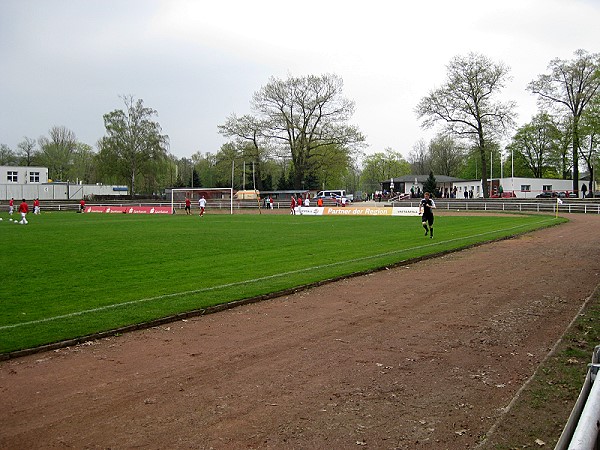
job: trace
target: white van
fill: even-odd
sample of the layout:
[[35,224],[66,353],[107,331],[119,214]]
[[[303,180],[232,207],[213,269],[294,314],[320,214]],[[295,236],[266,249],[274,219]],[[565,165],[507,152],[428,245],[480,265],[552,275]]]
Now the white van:
[[345,190],[324,190],[317,193],[316,198],[331,199],[336,199],[340,201],[344,198],[348,201],[353,201],[353,195],[347,195]]
[[329,198],[346,197],[346,191],[344,190],[324,190],[318,192],[316,198]]

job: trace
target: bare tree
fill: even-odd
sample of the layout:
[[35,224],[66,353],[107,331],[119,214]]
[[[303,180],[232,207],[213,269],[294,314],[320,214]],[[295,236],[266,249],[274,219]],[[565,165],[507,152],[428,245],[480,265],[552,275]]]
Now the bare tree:
[[482,184],[485,197],[489,197],[489,189],[487,181],[487,173],[486,148],[490,142],[499,140],[514,124],[514,102],[503,103],[495,100],[495,94],[499,93],[508,79],[509,68],[503,64],[497,64],[481,54],[471,53],[466,57],[458,56],[452,59],[447,67],[447,81],[442,87],[435,89],[420,101],[415,110],[419,118],[423,120],[422,127],[428,128],[439,122],[445,123],[446,133],[455,137],[469,139],[475,144],[479,151],[482,169]]
[[37,144],[36,139],[31,139],[27,137],[23,138],[25,139],[17,144],[17,154],[22,164],[26,166],[30,166],[34,164],[35,159],[40,153],[36,150]]
[[219,129],[222,134],[239,136],[256,142],[260,140],[276,148],[284,148],[291,157],[294,177],[294,188],[302,188],[302,182],[312,176],[318,158],[335,146],[348,153],[364,142],[364,137],[355,126],[347,124],[354,112],[354,103],[342,96],[343,81],[336,75],[324,75],[322,76],[290,77],[286,80],[271,78],[268,84],[255,93],[252,100],[252,108],[255,112],[255,116],[231,117]]
[[411,166],[413,174],[422,175],[428,174],[430,170],[430,156],[425,141],[421,138],[413,147],[408,157],[408,161]]
[[257,181],[256,187],[263,190],[262,181],[262,166],[271,152],[268,140],[262,134],[266,125],[251,115],[245,115],[239,118],[234,114],[227,119],[225,124],[218,127],[221,134],[227,137],[232,137],[236,138],[235,146],[239,149],[245,161],[249,162],[256,163],[254,175]]
[[74,132],[63,126],[53,126],[49,132],[49,137],[41,136],[38,141],[41,151],[39,157],[41,163],[48,167],[50,177],[57,180],[67,180],[69,176],[69,170],[73,163],[73,154],[77,146],[77,139]]
[[590,191],[595,191],[595,171],[600,161],[600,95],[596,95],[582,116],[581,125],[582,136],[581,137],[582,144],[581,155],[585,161],[590,175]]
[[457,176],[464,164],[465,150],[450,136],[439,134],[430,142],[429,149],[431,168],[437,174],[449,176]]
[[11,166],[17,164],[17,156],[13,150],[9,146],[5,144],[0,144],[0,165],[6,165]]
[[550,73],[541,75],[527,86],[532,93],[539,95],[538,100],[542,105],[556,106],[570,113],[572,120],[572,137],[573,191],[578,193],[579,187],[580,119],[594,96],[598,95],[600,87],[600,54],[590,54],[583,50],[576,50],[574,59],[570,61],[555,59],[551,61],[548,67]]

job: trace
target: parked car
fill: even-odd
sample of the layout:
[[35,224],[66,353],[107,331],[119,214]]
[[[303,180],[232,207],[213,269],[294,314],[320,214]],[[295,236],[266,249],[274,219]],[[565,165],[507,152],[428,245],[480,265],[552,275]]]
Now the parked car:
[[516,194],[515,193],[511,191],[506,191],[508,192],[502,192],[501,195],[497,193],[489,196],[491,197],[489,198],[515,198],[516,196]]
[[537,195],[536,194],[536,198],[553,198],[554,196],[554,194],[550,191],[545,191],[541,193]]

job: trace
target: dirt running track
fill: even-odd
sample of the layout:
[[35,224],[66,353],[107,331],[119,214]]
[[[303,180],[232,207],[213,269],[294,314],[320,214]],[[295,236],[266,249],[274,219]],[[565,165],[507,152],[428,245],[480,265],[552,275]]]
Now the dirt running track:
[[[472,449],[502,415],[502,411],[548,353],[600,281],[600,216],[570,215],[571,223],[404,267],[338,282],[281,298],[66,349],[0,362],[0,449],[65,448],[88,449],[188,449]],[[444,239],[442,219],[435,238]]]

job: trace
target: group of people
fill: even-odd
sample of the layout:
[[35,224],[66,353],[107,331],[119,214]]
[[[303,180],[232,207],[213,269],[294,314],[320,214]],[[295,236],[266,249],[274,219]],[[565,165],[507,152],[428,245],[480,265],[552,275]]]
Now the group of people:
[[[425,230],[425,236],[429,236],[433,240],[434,232],[434,216],[433,211],[436,207],[435,203],[429,192],[425,192],[424,195],[419,204],[419,215],[421,215],[421,219],[422,225]],[[290,202],[290,214],[295,216],[297,206],[303,206],[310,207],[310,201],[308,197],[303,201],[300,195],[297,200],[292,194]],[[323,206],[323,202],[320,197],[317,201],[317,205],[321,207]]]
[[263,206],[264,208],[268,208],[272,210],[274,209],[274,202],[272,197],[270,196],[267,198],[266,196],[263,200]]
[[[24,224],[28,224],[27,218],[26,218],[29,211],[29,205],[24,198],[21,203],[18,207],[18,212],[21,216],[21,221],[18,223]],[[39,199],[36,198],[34,201],[34,214],[39,214],[40,210]],[[14,213],[14,198],[11,198],[9,202],[9,214],[11,217]]]
[[[199,199],[198,202],[199,212],[199,216],[203,218],[204,214],[207,202],[203,194]],[[185,211],[187,215],[191,215],[191,201],[189,197],[186,197],[185,202]]]
[[[296,212],[296,208],[304,206],[305,207],[310,207],[310,199],[308,196],[303,199],[299,194],[297,199],[293,194],[290,201],[290,214],[295,216]],[[323,207],[323,199],[319,197],[317,200],[317,207]]]

